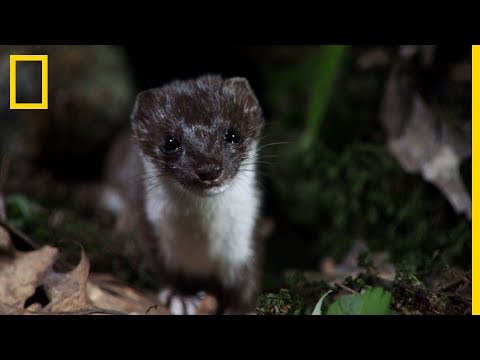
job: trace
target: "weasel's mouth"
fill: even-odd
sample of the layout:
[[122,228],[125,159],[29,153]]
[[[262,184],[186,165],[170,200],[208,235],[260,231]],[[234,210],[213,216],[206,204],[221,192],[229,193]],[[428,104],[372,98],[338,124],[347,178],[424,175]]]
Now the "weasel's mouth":
[[200,182],[196,181],[191,183],[182,185],[183,187],[192,192],[198,195],[203,196],[213,196],[221,193],[225,191],[230,185],[230,181],[223,181],[219,182],[215,181],[211,182]]
[[223,184],[216,186],[211,186],[204,188],[203,193],[208,196],[216,195],[221,193],[226,190],[229,186],[229,184],[227,183],[223,183]]
[[226,181],[212,181],[210,182],[201,182],[197,183],[198,190],[199,190],[201,194],[208,196],[216,195],[224,191],[228,188],[230,182]]

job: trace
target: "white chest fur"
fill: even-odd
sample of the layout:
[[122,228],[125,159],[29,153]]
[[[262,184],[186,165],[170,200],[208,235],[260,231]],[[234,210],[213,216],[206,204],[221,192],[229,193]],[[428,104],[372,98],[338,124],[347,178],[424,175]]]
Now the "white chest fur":
[[[259,195],[256,188],[254,168],[252,164],[250,169],[237,175],[228,188],[220,194],[214,196],[202,197],[189,193],[175,186],[160,185],[149,191],[146,197],[146,213],[149,221],[153,227],[168,267],[187,273],[201,275],[218,274],[226,284],[235,282],[240,269],[253,257],[253,242],[252,238],[259,205]],[[143,158],[145,169],[149,174],[154,170],[150,160]],[[155,185],[148,179],[145,184],[147,189],[151,189]]]

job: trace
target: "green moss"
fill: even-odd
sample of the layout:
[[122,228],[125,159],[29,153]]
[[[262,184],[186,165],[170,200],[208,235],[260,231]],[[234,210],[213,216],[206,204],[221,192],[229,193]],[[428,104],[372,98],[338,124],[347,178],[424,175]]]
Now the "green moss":
[[[419,177],[406,174],[389,154],[383,146],[364,143],[353,143],[339,154],[321,145],[306,159],[299,153],[284,152],[280,155],[283,160],[276,169],[274,188],[279,198],[278,204],[281,211],[280,216],[306,228],[311,239],[311,250],[319,257],[328,253],[339,259],[352,246],[355,239],[362,238],[367,241],[372,250],[389,249],[395,261],[411,254],[428,255],[437,249],[443,250],[452,261],[461,261],[466,258],[471,237],[470,226],[467,220],[460,217],[453,217],[450,206],[438,191]],[[289,222],[279,222],[289,227]],[[289,233],[282,230],[278,233]]]
[[329,309],[330,305],[343,296],[355,293],[362,294],[369,289],[380,287],[392,295],[391,308],[394,314],[464,315],[471,314],[471,266],[466,272],[450,265],[446,256],[437,251],[431,257],[407,257],[396,263],[396,277],[394,282],[389,282],[377,277],[369,251],[363,251],[358,258],[358,265],[363,267],[363,271],[354,277],[350,276],[344,279],[341,285],[332,287],[321,281],[308,281],[303,273],[299,271],[284,279],[280,288],[263,294],[260,298],[258,314],[299,314],[310,315],[319,299],[323,295],[330,290],[334,290],[325,299],[323,309]]
[[[321,295],[332,289],[324,281],[308,281],[302,272],[297,272],[283,280],[282,285],[279,289],[261,294],[258,301],[257,313],[264,315],[311,315]],[[324,303],[329,304],[329,299],[326,299]]]
[[421,266],[413,266],[404,261],[397,266],[397,274],[393,288],[393,302],[397,310],[404,314],[423,314],[436,315],[440,314],[461,315],[471,314],[471,270],[461,272],[450,267],[447,262],[446,258],[437,252],[430,258],[423,262]]
[[[267,254],[275,260],[267,260],[268,269],[316,267],[320,259],[328,255],[340,260],[358,239],[363,239],[373,251],[386,249],[395,263],[406,258],[417,267],[436,250],[440,251],[452,264],[467,265],[471,262],[471,225],[462,215],[456,215],[447,200],[434,186],[427,183],[418,175],[408,175],[389,153],[385,145],[385,137],[378,118],[389,66],[360,70],[356,62],[358,58],[352,47],[346,51],[336,81],[330,82],[326,97],[332,100],[315,108],[315,95],[309,89],[320,87],[322,78],[321,53],[329,48],[318,47],[298,52],[297,60],[282,66],[271,67],[266,75],[267,103],[275,126],[268,128],[269,141],[291,141],[288,145],[264,147],[263,154],[277,156],[275,165],[261,169],[271,177],[265,181],[271,192],[269,206],[276,220],[276,229],[267,246]],[[471,182],[471,160],[461,164],[467,187]],[[306,148],[301,145],[305,137],[316,138]],[[455,105],[463,103],[457,95]],[[323,74],[323,80],[333,74]]]
[[298,315],[300,312],[300,303],[297,295],[292,295],[290,291],[286,289],[281,289],[277,294],[271,293],[266,293],[259,296],[258,302],[257,313],[261,315]]

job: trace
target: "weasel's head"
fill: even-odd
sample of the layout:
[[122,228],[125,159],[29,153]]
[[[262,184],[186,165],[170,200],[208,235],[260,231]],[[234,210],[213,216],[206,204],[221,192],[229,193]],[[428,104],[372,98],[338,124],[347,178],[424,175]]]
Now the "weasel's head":
[[220,193],[226,189],[239,172],[253,169],[256,147],[262,126],[264,122],[260,105],[247,80],[243,78],[233,78],[225,79],[213,75],[185,81],[175,81],[162,87],[144,91],[138,95],[132,115],[132,126],[133,134],[145,158],[153,165],[153,171],[160,181],[174,180],[184,188],[201,195],[212,195]]

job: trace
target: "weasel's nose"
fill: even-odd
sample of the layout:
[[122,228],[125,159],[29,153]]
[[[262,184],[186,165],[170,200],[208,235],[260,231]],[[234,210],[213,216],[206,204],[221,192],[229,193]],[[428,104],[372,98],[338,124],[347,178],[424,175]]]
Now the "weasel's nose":
[[196,172],[201,181],[211,181],[215,180],[219,178],[223,170],[222,166],[217,164],[203,164],[199,166],[198,166],[196,170]]

